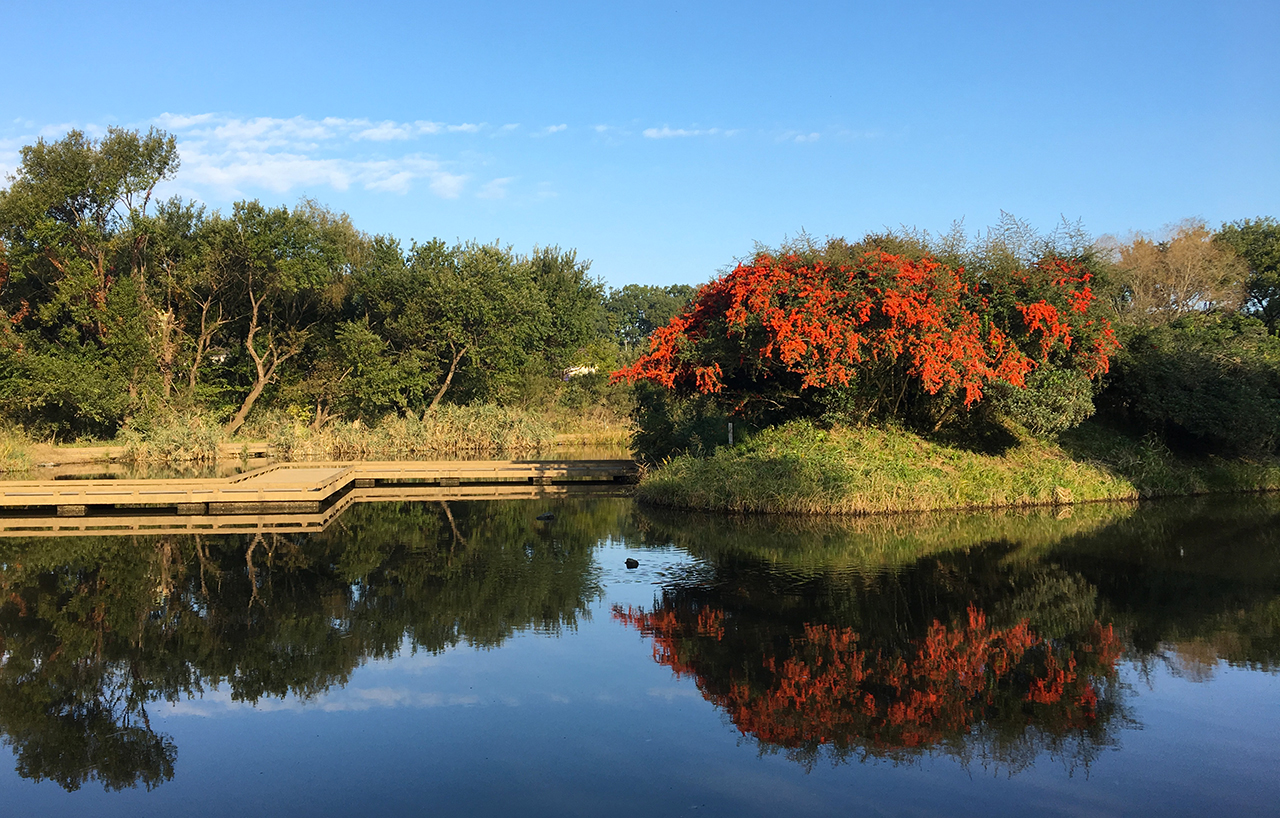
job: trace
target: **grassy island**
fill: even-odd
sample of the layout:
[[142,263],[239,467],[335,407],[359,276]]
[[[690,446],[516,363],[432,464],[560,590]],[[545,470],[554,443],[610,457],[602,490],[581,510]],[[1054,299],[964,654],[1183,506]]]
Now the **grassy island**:
[[709,457],[677,456],[648,472],[638,489],[639,499],[653,505],[713,511],[750,513],[855,514],[946,509],[1048,505],[1231,491],[1280,490],[1280,460],[1211,457],[1195,458],[1176,455],[1154,439],[1135,440],[1095,424],[1087,424],[1051,442],[1012,432],[1004,451],[982,452],[931,441],[909,431],[891,427],[835,427],[825,430],[807,421],[796,421],[764,430],[747,442],[718,449]]

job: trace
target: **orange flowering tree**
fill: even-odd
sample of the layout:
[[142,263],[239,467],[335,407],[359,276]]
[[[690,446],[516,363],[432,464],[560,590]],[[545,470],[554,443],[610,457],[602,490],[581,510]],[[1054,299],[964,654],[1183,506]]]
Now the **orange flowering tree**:
[[994,382],[1022,388],[1031,374],[1041,367],[1067,368],[1092,379],[1105,372],[1118,345],[1108,320],[1099,313],[1088,267],[1081,259],[1048,258],[996,281],[929,258],[913,258],[874,249],[850,263],[832,264],[818,258],[763,253],[699,289],[689,309],[652,334],[649,352],[612,375],[617,380],[649,382],[683,396],[704,396],[727,414],[767,420],[817,413],[837,398],[863,417],[894,416],[941,425],[958,408],[978,405]]

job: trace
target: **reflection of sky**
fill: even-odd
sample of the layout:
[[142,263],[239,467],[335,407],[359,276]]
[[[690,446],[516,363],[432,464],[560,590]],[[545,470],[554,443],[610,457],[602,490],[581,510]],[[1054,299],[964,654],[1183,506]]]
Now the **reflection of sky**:
[[[69,795],[53,784],[22,781],[7,762],[0,767],[0,799],[6,813],[37,816],[238,815],[306,816],[407,815],[975,815],[1272,815],[1280,797],[1275,771],[1275,738],[1280,732],[1280,676],[1219,665],[1209,682],[1194,682],[1159,663],[1145,676],[1126,664],[1122,671],[1137,728],[1118,732],[1119,750],[1103,752],[1088,769],[1047,757],[1012,778],[973,759],[965,766],[948,757],[931,757],[899,768],[888,762],[834,766],[822,761],[810,772],[781,755],[764,754],[700,697],[691,679],[678,680],[651,659],[651,641],[610,618],[611,604],[651,605],[659,582],[688,568],[692,560],[678,552],[605,546],[598,556],[605,593],[590,616],[559,637],[524,632],[494,651],[460,647],[435,655],[404,650],[395,659],[372,661],[354,671],[350,683],[309,701],[264,699],[255,706],[232,702],[224,688],[176,705],[151,706],[152,726],[171,735],[179,748],[175,778],[155,790],[105,794],[94,783]],[[642,567],[628,572],[621,564],[630,554]]]

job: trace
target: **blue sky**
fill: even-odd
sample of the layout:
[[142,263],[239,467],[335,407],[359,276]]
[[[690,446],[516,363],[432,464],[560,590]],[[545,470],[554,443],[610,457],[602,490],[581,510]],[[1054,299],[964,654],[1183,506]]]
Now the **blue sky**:
[[851,237],[899,223],[943,231],[957,218],[976,231],[1008,211],[1048,230],[1064,215],[1097,234],[1155,230],[1188,216],[1221,221],[1280,213],[1280,2],[1054,3],[388,3],[63,3],[55,14],[40,4],[6,0],[0,65],[0,170],[11,171],[21,145],[77,127],[96,134],[109,125],[164,128],[178,136],[184,167],[168,191],[224,209],[241,197],[288,205],[307,195],[350,214],[363,230],[402,238],[499,239],[525,251],[537,243],[575,247],[610,284],[702,282],[761,242],[772,245],[797,232]]

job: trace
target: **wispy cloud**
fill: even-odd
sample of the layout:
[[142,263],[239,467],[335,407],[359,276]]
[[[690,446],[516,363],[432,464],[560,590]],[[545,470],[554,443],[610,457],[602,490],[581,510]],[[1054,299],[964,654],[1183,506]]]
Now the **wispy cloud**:
[[476,198],[487,199],[501,199],[506,198],[508,191],[508,185],[515,180],[515,177],[504,177],[494,179],[482,185],[476,193]]
[[798,143],[815,142],[820,140],[821,134],[817,132],[804,132],[793,130],[786,130],[777,136],[777,141],[782,142],[793,142]]
[[552,125],[542,128],[537,135],[545,136],[561,132],[567,130],[568,126],[567,124],[559,124],[557,125]]
[[474,123],[451,124],[426,120],[404,122],[332,117],[317,119],[302,117],[282,118],[270,117],[242,118],[213,114],[165,114],[156,118],[154,123],[178,136],[182,164],[178,183],[187,188],[208,188],[221,196],[239,196],[254,188],[280,193],[323,185],[341,191],[356,187],[372,191],[405,194],[421,183],[440,198],[455,199],[463,194],[469,177],[445,160],[419,151],[396,155],[366,155],[371,146],[404,143],[438,134],[479,132],[485,126]]
[[650,139],[682,138],[704,136],[734,136],[738,130],[726,130],[718,128],[696,129],[671,128],[666,125],[661,128],[650,127],[643,130],[643,136]]

